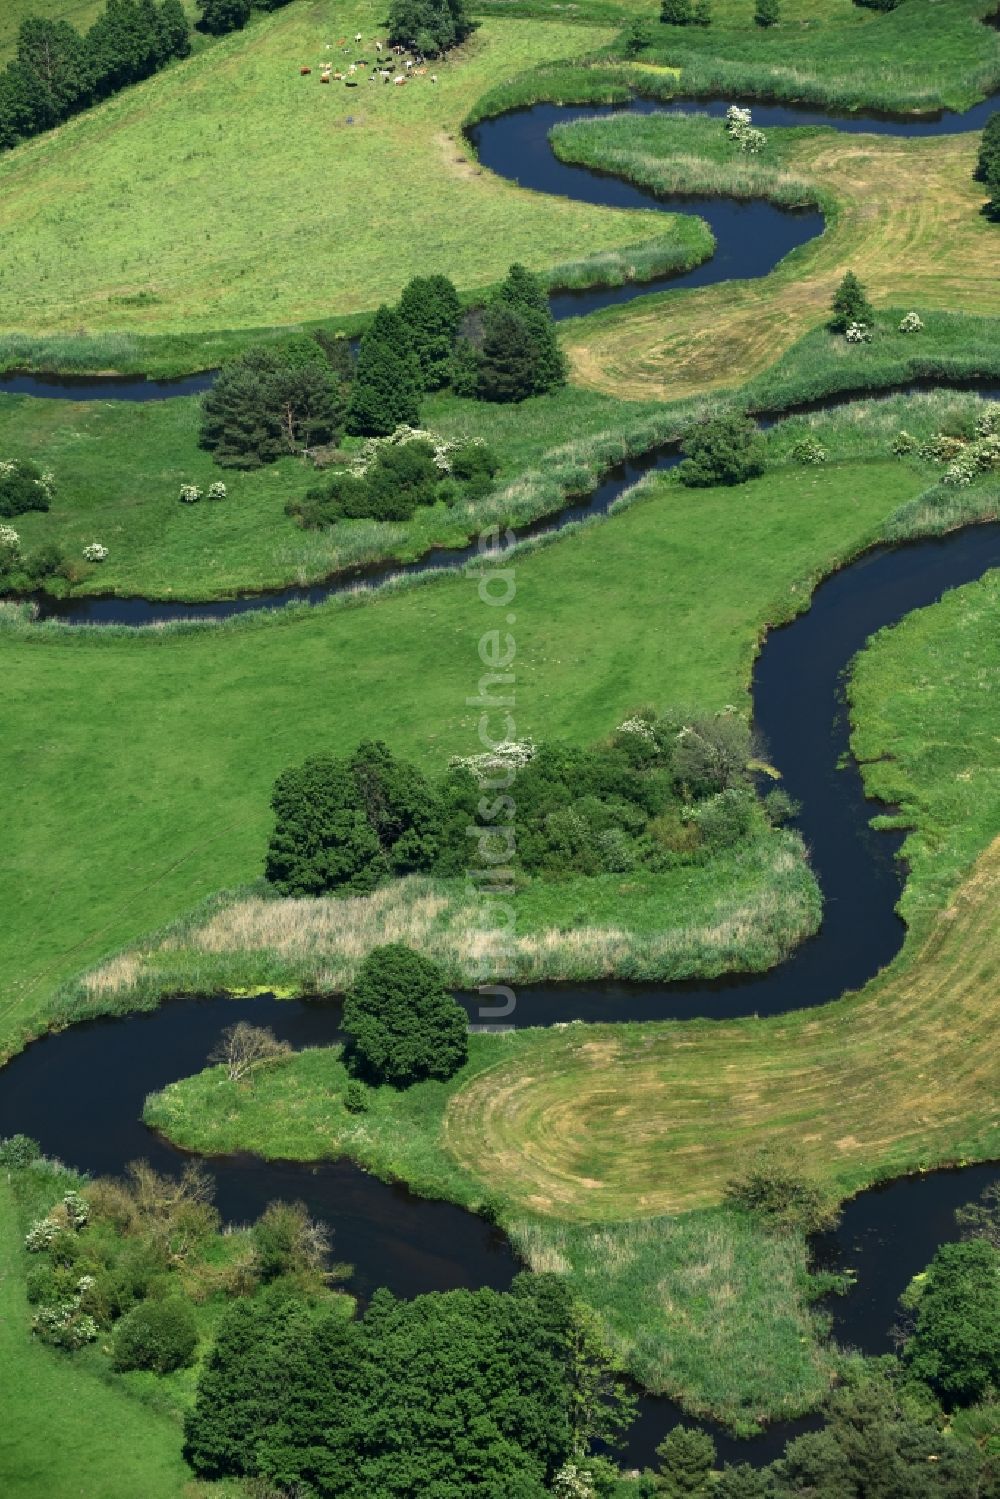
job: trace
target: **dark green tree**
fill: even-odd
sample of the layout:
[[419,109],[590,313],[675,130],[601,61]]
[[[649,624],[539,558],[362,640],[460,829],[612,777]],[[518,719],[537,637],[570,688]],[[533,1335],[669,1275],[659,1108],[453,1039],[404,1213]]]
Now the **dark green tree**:
[[169,1297],[163,1300],[142,1301],[116,1324],[113,1342],[113,1365],[119,1371],[146,1369],[163,1374],[191,1363],[197,1344],[197,1327],[190,1303],[180,1297]]
[[715,1460],[715,1445],[709,1434],[697,1428],[676,1426],[656,1448],[659,1465],[654,1481],[654,1492],[668,1499],[706,1499],[711,1492],[711,1475]]
[[7,150],[45,128],[45,100],[36,75],[15,61],[0,71],[0,149]]
[[355,893],[370,890],[388,873],[388,863],[374,831],[369,825],[348,760],[319,755],[282,773],[276,780],[271,805],[275,815],[275,827],[270,840],[265,863],[265,877],[285,896],[317,895],[339,890]]
[[388,16],[389,42],[416,50],[427,56],[440,55],[461,42],[473,31],[474,24],[467,15],[464,0],[391,0]]
[[874,326],[875,316],[874,311],[859,280],[852,271],[847,271],[835,294],[832,304],[832,315],[829,326],[834,331],[843,332],[853,323],[865,324],[870,327]]
[[653,36],[651,25],[645,17],[634,17],[629,23],[623,34],[622,47],[625,56],[630,58],[638,56],[652,44]]
[[478,388],[479,374],[479,366],[477,349],[468,337],[459,337],[456,341],[449,369],[449,379],[454,395],[466,398],[475,397]]
[[493,302],[483,310],[481,325],[481,340],[477,355],[478,370],[477,393],[481,399],[502,402],[516,402],[551,390],[566,382],[566,363],[559,346],[546,295],[537,277],[519,265],[513,265]]
[[398,943],[373,949],[361,965],[345,999],[343,1023],[350,1066],[367,1078],[401,1088],[428,1077],[443,1079],[451,1076],[467,1059],[467,1015],[445,988],[439,967],[424,956]]
[[32,90],[37,128],[48,128],[63,120],[88,100],[93,84],[91,61],[86,43],[75,29],[65,21],[30,16],[22,22],[18,36],[17,60]]
[[764,449],[758,430],[752,420],[742,413],[731,413],[702,423],[691,430],[681,445],[686,457],[677,470],[681,482],[691,487],[741,484],[764,472]]
[[711,0],[694,0],[693,16],[692,17],[694,24],[702,27],[708,27],[711,23],[712,18],[711,5]]
[[383,436],[391,434],[399,425],[417,425],[419,418],[420,366],[409,342],[404,324],[396,311],[381,305],[361,340],[347,414],[347,429],[351,434]]
[[680,26],[694,24],[694,12],[692,0],[661,0],[660,21],[664,24]]
[[985,209],[987,216],[994,221],[1000,221],[1000,161],[992,164],[986,180],[986,185],[989,196]]
[[775,1492],[772,1472],[768,1468],[757,1469],[747,1463],[732,1466],[726,1463],[712,1493],[712,1499],[774,1499]]
[[162,0],[159,10],[159,27],[163,52],[166,58],[183,58],[189,55],[191,48],[190,26],[180,0]]
[[991,115],[983,130],[975,173],[976,180],[986,182],[1000,170],[1000,110]]
[[754,19],[757,26],[767,29],[774,26],[780,22],[781,5],[780,0],[756,0]]
[[198,0],[200,15],[198,25],[200,29],[211,34],[220,35],[243,28],[249,19],[252,7],[252,0]]
[[255,345],[223,366],[213,386],[203,395],[200,442],[221,466],[253,468],[312,446],[337,440],[344,421],[343,393],[318,347],[314,345],[315,355],[308,363],[289,362],[278,349]]
[[160,65],[163,58],[163,40],[156,7],[147,0],[107,0],[106,8],[87,34],[86,40],[94,75],[94,92],[105,96],[151,75]]
[[47,511],[50,507],[50,488],[43,480],[42,470],[30,460],[13,460],[0,474],[0,518],[8,518],[31,511]]
[[932,1387],[949,1404],[967,1405],[980,1399],[990,1387],[1000,1387],[1000,1253],[986,1238],[941,1245],[927,1270],[927,1279],[917,1305],[916,1330],[905,1346],[904,1359],[912,1374]]
[[462,310],[457,291],[451,281],[443,275],[413,278],[403,290],[397,309],[405,328],[408,339],[419,364],[423,388],[434,391],[447,383],[454,343],[462,317]]

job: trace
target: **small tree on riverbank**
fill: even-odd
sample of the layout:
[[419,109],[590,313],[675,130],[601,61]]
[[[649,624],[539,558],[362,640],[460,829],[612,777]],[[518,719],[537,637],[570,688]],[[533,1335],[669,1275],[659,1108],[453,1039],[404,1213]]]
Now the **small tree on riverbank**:
[[873,327],[875,319],[875,314],[861,283],[852,271],[847,271],[834,296],[831,307],[832,315],[829,326],[834,331],[845,333],[849,326],[858,325]]
[[701,423],[687,434],[682,445],[686,457],[677,470],[682,483],[690,487],[703,487],[740,484],[763,472],[764,464],[763,445],[755,424],[743,413],[733,413]]
[[348,1039],[348,1065],[374,1081],[402,1088],[425,1078],[448,1079],[466,1060],[468,1023],[465,1013],[445,988],[440,970],[434,962],[399,943],[375,948],[362,963],[345,1000],[343,1027]]

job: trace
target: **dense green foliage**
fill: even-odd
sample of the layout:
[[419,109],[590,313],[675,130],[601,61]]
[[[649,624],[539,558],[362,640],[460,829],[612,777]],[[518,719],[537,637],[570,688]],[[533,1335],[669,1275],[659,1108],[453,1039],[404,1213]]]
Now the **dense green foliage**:
[[169,1297],[163,1300],[144,1301],[125,1314],[116,1325],[113,1342],[113,1361],[117,1371],[147,1369],[162,1375],[192,1362],[198,1339],[197,1325],[190,1304],[179,1297]]
[[460,500],[473,501],[484,497],[500,464],[491,449],[482,442],[463,442],[453,447],[439,443],[437,452],[431,439],[404,434],[409,440],[379,444],[373,457],[362,469],[335,472],[324,484],[311,488],[304,497],[286,502],[286,513],[297,517],[305,528],[319,528],[343,519],[370,518],[381,521],[410,519],[418,507],[432,505],[441,500],[450,507]]
[[400,314],[395,310],[384,305],[377,310],[360,343],[347,417],[347,430],[352,434],[381,436],[390,434],[400,425],[416,425],[419,419],[419,396],[422,385],[421,367]]
[[212,451],[216,462],[223,466],[252,469],[316,445],[337,440],[344,423],[344,400],[341,386],[317,342],[311,339],[292,341],[285,347],[254,346],[225,364],[202,400],[201,446]]
[[399,943],[374,948],[364,960],[345,998],[343,1028],[348,1039],[347,1054],[350,1066],[368,1080],[403,1088],[428,1077],[445,1080],[467,1061],[468,1048],[466,1015],[444,986],[440,970],[429,958]]
[[19,28],[17,56],[0,74],[0,151],[54,126],[90,104],[156,72],[174,58],[186,56],[190,49],[189,25],[177,0],[107,0],[106,8],[83,37],[65,20],[29,16]]
[[707,420],[691,429],[683,440],[682,449],[686,456],[678,469],[678,477],[686,486],[702,488],[723,485],[738,485],[761,474],[764,468],[764,448],[756,424],[742,413],[736,412]]
[[0,461],[0,517],[5,519],[31,511],[47,511],[50,507],[53,489],[52,475],[45,475],[37,465],[28,460]]
[[410,344],[419,364],[423,388],[428,391],[438,389],[448,382],[452,350],[462,316],[462,308],[455,286],[446,276],[438,275],[413,278],[403,290],[396,310],[405,325]]
[[217,35],[243,28],[249,20],[254,0],[198,0],[200,15],[199,27],[205,31]]
[[765,29],[769,28],[779,23],[781,16],[781,5],[780,0],[756,0],[754,19],[756,24]]
[[395,758],[383,742],[364,742],[348,757],[319,756],[280,774],[275,784],[271,805],[275,814],[275,827],[268,847],[265,874],[283,895],[313,895],[333,891],[371,890],[384,876],[428,867],[436,855],[440,816],[435,795],[419,770]]
[[726,1184],[725,1200],[735,1207],[757,1215],[770,1226],[799,1233],[810,1234],[832,1227],[838,1216],[819,1184],[804,1177],[788,1162],[765,1152],[751,1161],[740,1174]]
[[962,1405],[982,1399],[988,1390],[1000,1388],[1000,1251],[985,1238],[973,1238],[961,1243],[943,1245],[937,1252],[922,1281],[917,1283],[915,1332],[905,1345],[904,1357],[911,1374],[927,1384],[947,1403]]
[[518,263],[511,267],[496,297],[483,311],[476,357],[477,372],[475,393],[482,399],[500,402],[517,402],[552,390],[565,383],[567,366],[558,344],[546,293],[539,279]]
[[653,1484],[653,1492],[664,1499],[706,1499],[710,1492],[711,1476],[715,1454],[714,1443],[708,1434],[695,1428],[676,1426],[656,1449],[659,1465]]
[[390,41],[412,49],[426,56],[435,56],[447,51],[461,42],[470,34],[474,27],[466,12],[464,0],[391,0],[388,13],[388,29]]
[[322,1499],[370,1499],[371,1494],[463,1499],[473,1490],[489,1499],[544,1499],[546,1481],[576,1446],[616,1426],[622,1404],[602,1351],[584,1336],[564,1284],[553,1277],[520,1276],[509,1293],[456,1291],[399,1302],[383,1289],[375,1293],[363,1318],[350,1323],[277,1296],[237,1304],[227,1314],[200,1380],[196,1403],[186,1422],[187,1456],[198,1473],[208,1477],[262,1474],[287,1489],[302,1484]]
[[853,324],[859,324],[871,327],[875,321],[875,313],[860,282],[854,272],[848,271],[844,276],[834,296],[831,306],[832,314],[829,325],[832,331],[844,332]]

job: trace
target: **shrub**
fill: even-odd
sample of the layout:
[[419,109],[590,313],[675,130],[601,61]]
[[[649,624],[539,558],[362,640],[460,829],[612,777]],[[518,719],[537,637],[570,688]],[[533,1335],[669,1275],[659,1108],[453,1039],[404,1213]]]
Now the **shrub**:
[[113,1367],[119,1371],[146,1369],[163,1374],[192,1363],[198,1339],[196,1322],[190,1305],[178,1297],[169,1297],[162,1301],[143,1301],[121,1318],[115,1329],[113,1341]]
[[870,343],[873,338],[872,328],[867,323],[853,322],[845,330],[846,341],[853,344]]
[[847,271],[834,296],[831,307],[832,315],[829,326],[832,330],[846,333],[851,326],[858,324],[870,327],[874,324],[875,318],[873,309],[860,282],[853,272]]
[[830,1228],[837,1220],[838,1214],[817,1184],[796,1173],[789,1164],[767,1151],[762,1151],[758,1157],[747,1165],[725,1185],[725,1200],[732,1206],[754,1214],[781,1230],[791,1230],[810,1234]]
[[54,492],[54,479],[50,473],[45,473],[35,464],[27,460],[0,461],[0,516],[5,518],[32,511],[48,511]]
[[754,18],[755,24],[762,28],[769,28],[777,24],[780,20],[780,0],[756,0],[756,4]]
[[261,1281],[266,1284],[281,1276],[292,1275],[321,1281],[327,1278],[326,1268],[331,1244],[330,1235],[325,1225],[311,1219],[303,1203],[271,1202],[253,1227],[254,1265]]
[[199,29],[214,35],[221,35],[245,27],[250,16],[252,7],[252,0],[198,0],[200,14]]
[[917,439],[904,430],[900,430],[893,438],[890,443],[890,451],[897,457],[905,456],[917,450],[919,446]]
[[21,1132],[0,1140],[0,1164],[10,1170],[23,1170],[40,1157],[42,1151],[37,1141]]
[[379,1082],[402,1088],[424,1078],[447,1079],[467,1060],[467,1016],[444,986],[440,970],[433,962],[399,943],[375,948],[363,961],[345,998],[343,1027],[348,1039],[348,1063]]
[[95,1319],[81,1308],[81,1296],[78,1294],[66,1300],[55,1304],[42,1304],[31,1320],[32,1332],[43,1342],[72,1351],[96,1340],[99,1333]]
[[734,846],[745,838],[753,826],[756,807],[755,799],[750,791],[729,788],[706,800],[691,812],[691,816],[698,826],[705,844],[714,851]]
[[346,1085],[343,1096],[343,1103],[345,1108],[349,1113],[357,1115],[367,1112],[370,1108],[370,1100],[369,1091],[361,1081],[356,1079],[350,1079]]
[[743,413],[734,413],[709,420],[692,429],[683,440],[682,448],[686,457],[677,470],[681,482],[691,487],[740,484],[764,472],[764,448],[755,424]]
[[100,563],[106,560],[109,554],[108,548],[98,541],[94,541],[83,548],[83,557],[88,561],[94,563]]
[[813,434],[807,434],[797,440],[790,451],[790,456],[794,461],[805,465],[814,466],[820,465],[827,461],[828,455],[827,451]]
[[694,0],[693,14],[692,18],[695,25],[706,27],[711,24],[711,0]]
[[925,328],[923,321],[915,311],[909,311],[901,320],[898,326],[898,331],[904,333],[912,333],[921,331]]
[[661,23],[680,26],[693,24],[694,16],[692,0],[662,0],[660,16]]
[[214,501],[219,501],[227,498],[227,487],[225,483],[221,481],[215,481],[209,487],[207,494],[208,499]]
[[624,55],[630,58],[636,57],[651,45],[653,38],[652,29],[648,21],[643,17],[636,16],[630,21],[624,32],[622,44]]
[[203,491],[194,484],[182,484],[179,494],[179,501],[186,504],[194,504],[201,500]]

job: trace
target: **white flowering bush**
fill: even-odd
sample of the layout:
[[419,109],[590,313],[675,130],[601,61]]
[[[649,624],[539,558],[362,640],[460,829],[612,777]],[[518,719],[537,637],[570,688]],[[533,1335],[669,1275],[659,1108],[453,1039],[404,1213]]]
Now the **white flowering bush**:
[[990,402],[984,412],[976,421],[974,430],[977,437],[986,437],[994,435],[1000,435],[1000,402]]
[[531,740],[522,741],[508,740],[498,744],[495,749],[477,755],[465,757],[456,756],[449,759],[450,767],[466,769],[478,779],[485,779],[499,772],[508,771],[516,771],[526,765],[534,757],[535,745]]
[[81,1310],[81,1298],[78,1294],[75,1298],[53,1305],[44,1305],[35,1313],[31,1324],[33,1333],[47,1343],[70,1350],[76,1349],[96,1340],[99,1333],[95,1319]]
[[552,1493],[560,1499],[594,1499],[596,1492],[591,1476],[577,1464],[571,1461],[563,1465],[554,1476],[552,1483]]
[[924,324],[922,320],[915,311],[909,311],[901,320],[898,326],[899,331],[903,333],[915,333],[923,330]]
[[920,444],[917,450],[918,456],[925,460],[942,463],[950,462],[961,455],[966,445],[961,438],[941,433],[937,433]]
[[83,548],[83,555],[86,560],[90,562],[100,563],[107,559],[109,554],[108,548],[98,541],[94,541]]
[[619,734],[632,734],[649,742],[655,741],[655,734],[651,721],[636,715],[625,720],[617,726],[615,732]]
[[767,138],[764,132],[752,126],[752,116],[749,108],[732,105],[726,111],[725,128],[728,135],[747,154],[757,154],[764,149],[767,143]]
[[46,1251],[52,1243],[59,1231],[58,1225],[49,1217],[37,1221],[31,1225],[25,1237],[24,1246],[29,1253],[38,1253]]
[[872,329],[866,323],[858,322],[850,323],[845,332],[846,341],[853,344],[870,343],[873,337]]
[[64,1195],[63,1204],[68,1221],[75,1231],[80,1231],[86,1224],[89,1218],[89,1203],[77,1192],[71,1190]]
[[[43,493],[49,502],[55,495],[55,474],[50,471],[38,472],[38,477],[31,479],[32,484]],[[18,460],[0,460],[0,480],[27,470],[29,477],[34,467],[30,464],[24,464]]]
[[14,558],[20,554],[20,535],[15,529],[0,523],[0,553],[7,554],[8,559]]
[[791,450],[790,455],[793,461],[806,465],[817,466],[826,462],[828,457],[827,451],[813,434],[807,434],[796,441]]
[[215,481],[209,487],[207,494],[208,499],[214,501],[220,501],[226,499],[228,493],[226,484],[221,481]]
[[896,457],[902,457],[917,450],[919,445],[917,439],[902,428],[893,438],[890,443],[890,450]]
[[[417,441],[426,442],[433,450],[433,459],[436,466],[443,475],[451,473],[449,455],[457,443],[427,429],[416,428],[402,423],[389,436],[368,438],[360,449],[354,463],[354,471],[362,475],[377,458],[381,449]],[[472,439],[478,446],[484,445],[482,439]]]
[[1000,435],[990,435],[975,440],[966,445],[958,456],[951,461],[943,476],[943,482],[960,487],[966,487],[981,473],[1000,469]]
[[179,499],[182,503],[189,504],[197,503],[202,497],[202,490],[197,486],[193,484],[182,484],[179,494]]

